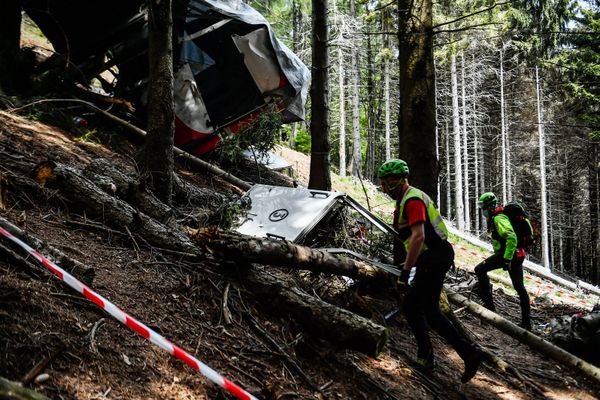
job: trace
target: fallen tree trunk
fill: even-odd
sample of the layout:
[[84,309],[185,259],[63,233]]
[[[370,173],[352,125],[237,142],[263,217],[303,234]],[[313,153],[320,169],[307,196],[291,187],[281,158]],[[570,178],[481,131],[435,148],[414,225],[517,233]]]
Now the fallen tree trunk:
[[207,229],[200,229],[191,234],[192,239],[201,247],[218,257],[226,260],[235,261],[242,259],[247,262],[254,262],[262,264],[282,266],[284,267],[345,276],[361,281],[387,278],[390,274],[363,262],[344,257],[337,257],[324,251],[294,244],[286,240],[277,240],[248,236],[237,233],[223,231],[209,228]]
[[[479,345],[485,356],[485,361],[489,364],[494,365],[499,370],[505,373],[509,373],[524,384],[529,386],[535,393],[543,397],[545,396],[542,388],[536,383],[527,377],[521,374],[519,370],[506,362],[491,351],[483,346]],[[467,331],[461,321],[456,316],[449,303],[446,290],[442,290],[440,298],[440,309],[452,323],[462,336],[473,339],[471,334]]]
[[90,214],[100,217],[109,225],[117,227],[127,227],[141,236],[152,245],[194,257],[200,255],[199,250],[183,232],[169,227],[155,220],[144,213],[138,211],[126,202],[108,194],[82,175],[79,171],[71,167],[51,162],[45,162],[37,166],[34,172],[37,182],[58,188],[63,196],[75,204],[83,208]]
[[2,377],[0,377],[0,399],[9,400],[50,400],[48,397],[32,390],[23,387],[18,383],[9,380]]
[[586,375],[598,383],[600,383],[600,368],[596,367],[589,363],[546,341],[526,330],[521,328],[495,313],[471,301],[459,294],[447,291],[448,298],[454,303],[460,306],[466,307],[470,312],[477,316],[482,320],[492,325],[501,331],[507,334],[558,362]]
[[[166,223],[177,211],[165,204],[139,183],[135,175],[131,173],[124,172],[117,168],[108,160],[104,158],[96,158],[84,169],[83,174],[110,195],[114,194],[145,213],[159,221]],[[173,201],[182,206],[189,205],[202,208],[215,209],[221,204],[232,201],[221,194],[209,189],[199,188],[180,178],[174,172],[173,177]]]
[[251,289],[258,299],[264,301],[266,305],[293,317],[305,330],[318,337],[324,338],[340,348],[346,348],[356,350],[372,357],[377,357],[388,340],[389,334],[388,329],[375,323],[371,320],[325,302],[304,292],[297,287],[256,268],[249,268],[243,276],[247,282],[251,285]]
[[160,222],[167,223],[174,213],[173,209],[162,202],[153,194],[147,190],[132,176],[130,176],[118,169],[109,161],[103,158],[98,158],[93,160],[83,171],[83,175],[93,182],[107,193],[111,195],[115,195],[124,200],[136,208]]

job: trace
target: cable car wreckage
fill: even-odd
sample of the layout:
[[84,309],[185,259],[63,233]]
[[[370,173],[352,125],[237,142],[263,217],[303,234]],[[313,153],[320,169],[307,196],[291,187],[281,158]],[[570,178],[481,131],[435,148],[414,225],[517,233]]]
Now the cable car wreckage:
[[[173,0],[175,146],[195,156],[200,156],[214,150],[222,139],[220,135],[235,134],[273,103],[281,113],[283,122],[303,121],[310,75],[307,68],[297,56],[278,40],[266,19],[250,6],[238,0],[221,1],[209,0]],[[56,53],[52,58],[69,60],[66,65],[73,81],[86,87],[94,88],[93,82],[100,82],[103,93],[143,105],[147,94],[148,73],[148,25],[145,2],[139,0],[126,2],[118,0],[67,3],[57,0],[24,0],[23,8],[51,42]],[[353,236],[354,248],[331,247],[323,250],[333,254],[342,254],[367,262],[393,274],[399,274],[398,269],[384,262],[389,259],[389,253],[379,246],[375,252],[366,232],[374,227],[382,234],[394,234],[394,230],[344,193],[255,185],[246,195],[255,202],[239,232],[251,235],[286,239],[298,244],[310,241],[316,228],[340,213],[340,205],[349,206],[361,221]],[[254,159],[268,167],[276,170],[291,167],[280,163],[272,153]],[[88,15],[91,6],[96,18],[73,18],[74,15]]]
[[[276,38],[272,28],[264,17],[251,7],[239,0],[220,1],[210,0],[174,0],[173,17],[175,145],[196,156],[213,151],[220,143],[220,134],[234,134],[272,105],[280,112],[284,123],[303,120],[310,76],[307,68],[295,54]],[[55,53],[45,65],[64,64],[70,80],[86,88],[143,105],[146,98],[149,72],[148,59],[148,23],[145,2],[140,0],[129,1],[109,0],[90,2],[67,2],[56,0],[23,0],[23,9],[39,27],[54,47]],[[86,18],[89,14],[93,10],[94,18]]]
[[327,252],[333,254],[342,254],[365,262],[394,275],[400,276],[400,270],[387,262],[391,259],[391,238],[396,235],[394,229],[351,197],[341,192],[337,192],[256,184],[245,195],[251,202],[251,207],[243,217],[237,231],[245,235],[290,241],[297,244],[311,245],[324,243],[321,238],[332,238],[338,231],[342,237],[338,242],[346,244],[349,248],[335,247],[321,248]]

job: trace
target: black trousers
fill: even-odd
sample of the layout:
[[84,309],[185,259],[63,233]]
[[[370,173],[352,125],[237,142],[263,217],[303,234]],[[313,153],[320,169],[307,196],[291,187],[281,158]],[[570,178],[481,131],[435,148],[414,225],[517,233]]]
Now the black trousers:
[[449,319],[440,311],[439,301],[444,279],[454,260],[454,252],[450,243],[446,242],[442,248],[434,251],[428,250],[421,254],[417,260],[415,277],[404,299],[403,310],[407,321],[415,337],[418,346],[417,357],[433,360],[433,350],[429,334],[430,327],[450,344],[464,360],[475,348],[474,344],[466,338],[461,336]]
[[[487,273],[493,270],[498,269],[503,267],[503,254],[494,254],[475,267],[475,271],[478,281],[480,296],[487,308],[494,310],[493,299],[490,282]],[[523,267],[524,257],[513,257],[509,274],[513,286],[519,297],[522,317],[522,323],[530,324],[530,299],[525,287],[523,277]]]

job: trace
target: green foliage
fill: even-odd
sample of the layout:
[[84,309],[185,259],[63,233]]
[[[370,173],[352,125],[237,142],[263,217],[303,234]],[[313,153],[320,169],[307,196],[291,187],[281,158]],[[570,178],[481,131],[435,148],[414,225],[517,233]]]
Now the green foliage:
[[241,198],[223,202],[221,206],[205,221],[204,226],[215,226],[223,230],[233,230],[240,226],[243,222],[241,216],[246,214],[251,207],[251,201],[249,197],[243,197]]
[[222,140],[222,145],[221,150],[224,157],[234,163],[240,160],[243,156],[243,151],[251,147],[258,158],[264,157],[269,150],[273,149],[279,138],[280,134],[282,120],[281,119],[281,114],[275,110],[273,106],[260,114],[249,124],[244,127],[236,134],[225,136]]
[[393,61],[394,59],[394,54],[391,48],[382,48],[377,54],[375,58],[375,61],[379,63],[379,62],[383,62],[385,60],[389,61]]
[[305,132],[299,132],[296,137],[294,145],[295,145],[296,150],[301,152],[305,154],[309,154],[311,150],[311,135]]
[[596,8],[581,8],[576,19],[575,31],[581,31],[581,34],[567,36],[563,41],[565,45],[561,52],[552,59],[553,64],[560,66],[563,75],[567,81],[566,87],[571,96],[570,101],[576,101],[578,119],[584,124],[593,128],[589,135],[592,140],[600,140],[600,89],[596,83],[600,80],[600,49],[597,38],[600,33],[600,10]]

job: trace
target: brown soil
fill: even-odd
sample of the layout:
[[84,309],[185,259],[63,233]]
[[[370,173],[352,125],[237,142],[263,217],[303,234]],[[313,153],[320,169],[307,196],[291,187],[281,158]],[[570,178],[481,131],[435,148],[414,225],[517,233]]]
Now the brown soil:
[[[41,188],[36,192],[16,189],[12,176],[27,177],[35,163],[49,159],[82,167],[94,157],[107,157],[123,168],[133,169],[134,145],[112,138],[110,145],[76,140],[68,133],[56,128],[2,113],[0,117],[0,174],[4,174],[6,197],[2,202],[0,216],[95,270],[94,290],[259,398],[272,399],[437,399],[520,399],[543,398],[521,382],[486,365],[469,384],[458,383],[463,364],[456,354],[436,336],[432,334],[437,358],[437,369],[429,376],[418,375],[407,366],[415,351],[415,342],[403,318],[399,316],[390,324],[391,338],[380,357],[373,359],[353,351],[341,350],[304,332],[291,315],[278,315],[266,310],[265,300],[254,297],[252,289],[218,262],[190,263],[146,245],[141,238],[130,235],[124,227],[110,226],[110,221],[90,218],[62,198],[60,193]],[[36,364],[53,357],[43,371],[50,375],[47,381],[27,385],[53,399],[224,399],[233,397],[184,364],[135,334],[76,293],[40,266],[23,266],[0,249],[0,376],[20,382]],[[562,366],[463,312],[458,316],[481,345],[486,346],[540,386],[549,399],[593,399],[598,397],[598,386],[585,377]],[[383,324],[383,315],[397,307],[394,297],[383,291],[358,294],[373,320]],[[200,172],[180,168],[181,176],[219,192],[234,192],[229,184]],[[264,335],[255,330],[245,317],[248,312],[300,367],[317,391],[294,369]],[[553,316],[573,313],[573,309],[534,305],[534,321],[538,327]],[[514,320],[518,314],[518,305],[513,297],[498,293],[499,313]],[[296,154],[297,159],[290,159],[300,175],[307,178],[306,156]],[[226,289],[229,293],[228,306],[233,316],[232,323],[227,324],[221,306]],[[0,237],[0,244],[22,254]]]

